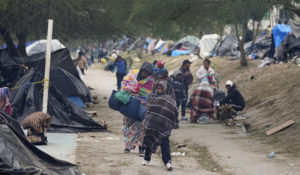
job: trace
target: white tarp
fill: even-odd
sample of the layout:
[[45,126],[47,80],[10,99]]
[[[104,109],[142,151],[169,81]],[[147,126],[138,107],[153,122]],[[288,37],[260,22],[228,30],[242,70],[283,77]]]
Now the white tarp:
[[[47,42],[46,40],[41,40],[37,41],[27,47],[26,48],[27,55],[29,56],[39,53],[46,52]],[[57,40],[55,38],[53,41],[52,39],[51,45],[52,43],[51,50],[53,52],[60,49],[64,48],[66,47]]]
[[160,39],[155,46],[154,49],[159,49],[162,45],[166,43],[166,42]]
[[200,52],[200,56],[201,58],[205,58],[211,55],[211,53],[220,39],[220,36],[216,34],[211,34],[207,35],[204,35],[200,41],[200,46],[199,44]]

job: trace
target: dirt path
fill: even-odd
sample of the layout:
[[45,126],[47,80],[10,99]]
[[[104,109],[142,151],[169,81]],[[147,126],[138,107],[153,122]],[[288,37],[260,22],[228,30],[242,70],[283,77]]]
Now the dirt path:
[[[115,76],[112,74],[101,70],[99,65],[95,65],[87,72],[86,79],[88,86],[95,88],[92,94],[97,94],[101,102],[90,109],[98,111],[99,117],[93,118],[97,121],[105,120],[111,133],[85,133],[79,134],[76,159],[82,171],[88,175],[94,175],[103,174],[107,175],[130,174],[173,174],[195,174],[216,175],[220,174],[253,175],[300,175],[300,162],[294,158],[288,158],[283,155],[279,155],[273,159],[269,159],[265,156],[273,150],[267,146],[248,139],[247,135],[243,134],[240,130],[224,128],[222,125],[212,124],[203,125],[197,124],[191,124],[188,122],[182,122],[179,129],[173,131],[171,139],[171,152],[177,151],[186,153],[185,156],[172,157],[173,164],[174,168],[173,172],[167,172],[164,167],[158,152],[153,157],[150,166],[145,167],[140,165],[142,158],[137,156],[137,151],[127,154],[123,154],[124,145],[121,131],[122,123],[122,116],[118,113],[111,110],[107,107],[107,101],[104,97],[108,98],[116,83]],[[184,148],[174,148],[175,143],[184,143],[188,146]]]

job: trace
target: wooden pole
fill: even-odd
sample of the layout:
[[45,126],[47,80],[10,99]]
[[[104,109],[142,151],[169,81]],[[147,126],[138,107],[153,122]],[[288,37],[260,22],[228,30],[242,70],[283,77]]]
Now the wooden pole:
[[42,112],[47,113],[48,99],[49,82],[50,72],[51,54],[52,37],[53,27],[53,21],[54,20],[50,19],[48,21],[48,26],[47,43],[46,57],[45,64],[45,73],[44,82],[43,99],[43,103]]

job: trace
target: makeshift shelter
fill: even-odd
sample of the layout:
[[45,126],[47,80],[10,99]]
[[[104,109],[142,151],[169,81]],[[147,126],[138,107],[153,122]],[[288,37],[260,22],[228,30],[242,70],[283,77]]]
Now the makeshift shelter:
[[[47,40],[41,40],[37,41],[26,47],[26,51],[28,56],[32,56],[32,55],[40,53],[44,53],[46,52],[47,44]],[[54,52],[60,49],[62,49],[66,47],[56,39],[55,39],[51,41],[51,51]]]
[[[57,88],[54,84],[50,82],[48,104],[48,112],[52,117],[51,125],[49,131],[52,132],[85,132],[100,131],[106,129],[105,126],[100,125],[90,118],[89,118],[84,110],[68,100]],[[42,94],[43,87],[42,83],[38,83],[43,80],[43,75],[38,71],[32,69],[17,82],[16,86],[17,88],[11,91],[11,95],[10,99],[13,113],[11,117],[15,118],[20,124],[26,116],[35,112],[42,110],[42,106],[43,92]]]
[[176,42],[175,45],[179,45],[178,44],[187,42],[197,46],[200,44],[200,39],[194,36],[187,36],[183,38]]
[[[70,100],[73,101],[72,99],[76,100],[76,101],[80,100],[83,102],[79,104],[81,104],[84,102],[91,101],[91,96],[90,91],[83,82],[78,79],[68,72],[63,69],[58,67],[53,67],[55,68],[51,68],[50,77],[50,82],[66,97]],[[86,105],[81,105],[79,106],[83,107]],[[68,98],[73,97],[70,99]]]
[[300,54],[300,38],[295,38],[297,37],[293,34],[291,34],[286,37],[277,49],[277,51],[276,56],[275,56],[277,60],[282,61],[286,61],[289,54],[291,60],[293,58],[296,56],[299,56]]
[[239,58],[240,54],[238,48],[239,45],[236,36],[230,35],[224,35],[222,38],[222,39],[216,46],[213,52],[213,56],[219,56],[223,57],[225,56],[229,56],[237,58]]
[[27,141],[20,125],[12,118],[0,111],[0,130],[1,134],[0,136],[1,140],[0,149],[0,174],[21,175],[21,174],[32,175],[39,175],[43,174],[52,175],[80,175],[79,169],[76,165],[60,160],[58,160],[40,150],[36,147]]
[[199,43],[200,52],[200,56],[201,58],[205,58],[211,56],[212,56],[212,52],[216,45],[220,39],[220,36],[216,34],[211,34],[209,35],[204,35],[201,39]]
[[257,36],[254,45],[252,41],[245,43],[244,48],[245,48],[246,56],[252,55],[253,58],[257,59],[261,59],[265,57],[269,52],[271,48],[272,39],[269,37],[268,37],[267,33],[262,33],[261,35]]
[[279,46],[286,36],[291,32],[292,32],[292,31],[289,25],[281,24],[276,24],[278,25],[274,26],[272,32],[275,45],[275,48],[279,47]]
[[167,55],[172,56],[176,56],[188,54],[192,53],[194,54],[198,54],[199,52],[199,47],[198,47],[200,42],[199,38],[192,36],[188,36],[186,37],[185,37],[176,42],[168,51]]

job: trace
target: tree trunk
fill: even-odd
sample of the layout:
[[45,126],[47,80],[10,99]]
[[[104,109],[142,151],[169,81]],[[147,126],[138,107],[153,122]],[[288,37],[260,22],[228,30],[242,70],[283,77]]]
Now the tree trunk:
[[17,34],[18,42],[18,51],[20,55],[20,56],[25,57],[23,56],[27,56],[26,47],[26,33],[24,32],[25,33],[21,33]]
[[9,31],[4,27],[0,26],[0,32],[7,46],[7,50],[9,55],[13,56],[17,56],[18,54],[17,55],[17,50],[14,44],[13,40]]
[[240,39],[238,27],[238,24],[236,23],[234,24],[236,32],[236,36],[238,41],[241,55],[240,56],[240,65],[242,66],[246,66],[248,65],[246,55],[245,56],[244,44],[246,33],[247,27],[246,29],[247,25],[245,28],[245,25],[242,26],[242,39]]

